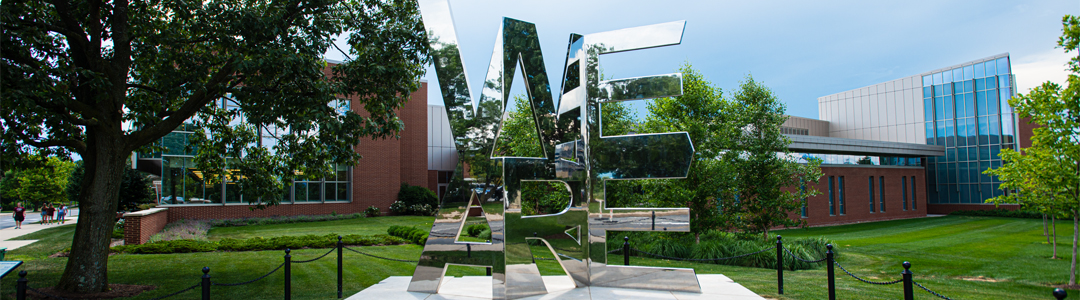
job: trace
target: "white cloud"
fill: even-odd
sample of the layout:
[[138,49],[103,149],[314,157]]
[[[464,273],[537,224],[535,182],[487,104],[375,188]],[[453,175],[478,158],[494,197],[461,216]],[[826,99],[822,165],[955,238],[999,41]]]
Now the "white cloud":
[[1070,56],[1061,49],[1053,49],[1043,52],[1014,58],[1013,66],[1013,73],[1016,77],[1017,93],[1028,93],[1030,89],[1038,86],[1047,81],[1051,81],[1059,84],[1064,85],[1067,78],[1066,64],[1069,60]]

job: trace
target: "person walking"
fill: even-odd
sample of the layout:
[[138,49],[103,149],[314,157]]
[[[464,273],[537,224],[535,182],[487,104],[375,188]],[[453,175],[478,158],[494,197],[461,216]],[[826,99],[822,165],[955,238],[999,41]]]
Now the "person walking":
[[47,223],[50,224],[54,223],[55,219],[55,208],[52,203],[49,203],[47,209],[47,216],[48,220]]
[[57,211],[57,220],[59,224],[63,224],[65,222],[65,218],[67,211],[66,205],[61,204]]
[[42,203],[42,205],[40,208],[40,214],[41,218],[39,223],[43,225],[46,224],[47,216],[47,205],[46,203]]
[[21,225],[25,218],[25,209],[23,206],[21,202],[18,202],[14,210],[13,215],[13,217],[14,221],[15,219],[16,225],[15,229],[20,229]]

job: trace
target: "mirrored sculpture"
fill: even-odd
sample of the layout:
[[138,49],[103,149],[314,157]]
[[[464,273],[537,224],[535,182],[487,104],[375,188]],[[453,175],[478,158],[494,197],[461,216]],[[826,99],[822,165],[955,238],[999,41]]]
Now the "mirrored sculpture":
[[[416,292],[437,293],[448,265],[491,266],[495,299],[514,299],[547,293],[529,245],[545,246],[577,286],[600,286],[701,292],[693,269],[617,266],[607,265],[606,236],[608,231],[689,231],[689,212],[687,208],[610,208],[605,205],[604,181],[686,177],[694,150],[686,132],[613,136],[601,136],[600,106],[605,102],[647,99],[682,95],[681,73],[600,81],[598,55],[680,44],[685,22],[679,21],[585,35],[571,34],[568,46],[558,109],[556,108],[534,24],[504,17],[481,91],[475,105],[458,46],[449,4],[444,0],[420,0],[420,6],[443,99],[460,158],[450,185],[442,197],[439,211],[408,290]],[[498,157],[494,149],[506,111],[515,72],[520,69],[542,147],[543,157]],[[522,215],[522,183],[530,181],[561,182],[571,195],[568,207],[552,215]],[[458,238],[469,217],[483,217],[492,229],[490,242],[462,242]]]

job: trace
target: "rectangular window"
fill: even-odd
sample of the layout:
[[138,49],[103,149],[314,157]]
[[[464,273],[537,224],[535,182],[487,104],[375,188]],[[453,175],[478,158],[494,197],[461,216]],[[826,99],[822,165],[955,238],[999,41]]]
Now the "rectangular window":
[[880,212],[885,212],[886,210],[885,193],[885,178],[886,177],[883,176],[879,177],[879,204]]
[[[807,212],[808,214],[807,200],[808,199],[804,197],[802,200],[802,204],[801,215],[802,218],[806,218],[808,217]],[[805,182],[803,182],[800,187],[801,192],[805,194],[806,190],[806,186]]]
[[834,216],[836,211],[835,210],[835,187],[834,189],[835,180],[834,176],[830,176],[829,179],[829,187],[828,191],[829,201],[829,212],[830,216]]
[[870,176],[868,181],[869,185],[869,202],[870,212],[873,213],[875,212],[875,208],[874,189],[874,177]]
[[846,212],[845,199],[844,176],[840,176],[839,179],[839,200],[840,214],[845,216]]
[[908,204],[907,183],[907,177],[902,177],[902,208],[904,211],[908,210]]
[[915,176],[911,176],[911,184],[912,204],[912,208],[913,210],[917,210],[917,200],[916,185]]

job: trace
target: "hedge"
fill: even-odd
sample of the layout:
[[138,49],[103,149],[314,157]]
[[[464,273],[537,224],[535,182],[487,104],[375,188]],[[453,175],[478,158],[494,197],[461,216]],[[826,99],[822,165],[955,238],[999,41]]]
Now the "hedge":
[[395,225],[389,227],[387,231],[389,235],[402,238],[409,241],[422,246],[426,244],[426,241],[429,235],[425,230],[419,229],[415,227],[409,227],[403,226]]
[[[216,241],[177,240],[157,242],[138,245],[127,245],[112,247],[112,251],[118,253],[141,254],[158,254],[227,251],[256,251],[313,248],[329,248],[336,247],[337,237],[335,233],[325,235],[284,236],[269,238],[256,237],[247,239],[232,239],[228,238]],[[357,245],[364,246],[405,244],[407,240],[392,236],[380,234],[369,236],[352,234],[342,236],[344,245]]]

